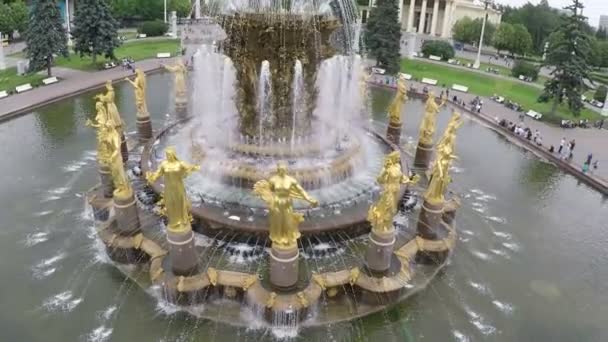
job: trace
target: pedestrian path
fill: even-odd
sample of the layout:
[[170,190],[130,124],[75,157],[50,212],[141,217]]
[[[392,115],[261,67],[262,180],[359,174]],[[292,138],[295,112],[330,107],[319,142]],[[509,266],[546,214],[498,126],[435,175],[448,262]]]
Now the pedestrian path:
[[[102,86],[108,80],[118,81],[123,79],[128,76],[132,75],[132,71],[118,67],[107,70],[92,72],[88,72],[65,68],[53,67],[54,75],[62,79],[60,82],[50,85],[36,88],[30,91],[20,94],[16,94],[0,100],[0,122],[4,121],[29,112],[35,108],[73,96]],[[139,68],[148,73],[156,71],[161,69],[161,63],[172,63],[174,59],[150,59],[134,63],[134,68]]]

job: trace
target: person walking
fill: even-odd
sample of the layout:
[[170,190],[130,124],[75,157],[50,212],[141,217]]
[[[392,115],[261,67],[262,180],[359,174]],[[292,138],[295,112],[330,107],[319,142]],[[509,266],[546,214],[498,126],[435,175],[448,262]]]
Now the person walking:
[[591,165],[592,157],[593,157],[592,153],[589,153],[587,157],[586,164]]
[[560,142],[560,145],[558,150],[558,154],[561,154],[565,144],[565,137],[563,137]]

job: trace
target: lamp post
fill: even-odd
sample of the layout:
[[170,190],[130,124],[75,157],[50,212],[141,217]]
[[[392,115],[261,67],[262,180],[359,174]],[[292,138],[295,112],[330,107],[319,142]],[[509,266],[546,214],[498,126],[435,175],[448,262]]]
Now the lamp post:
[[478,50],[477,56],[473,66],[473,68],[478,69],[479,69],[480,65],[480,61],[482,48],[483,41],[485,30],[486,23],[488,18],[488,12],[487,12],[489,4],[493,2],[493,0],[483,0],[484,4],[484,12],[485,12],[482,24],[481,34],[480,36]]
[[65,9],[66,23],[67,39],[68,39],[67,43],[68,47],[71,47],[73,45],[71,37],[71,30],[70,15],[69,4],[69,0],[66,0],[65,3]]
[[167,0],[164,0],[164,22],[167,23]]
[[0,70],[5,70],[6,68],[5,58],[4,53],[3,46],[4,42],[2,38],[2,32],[0,32]]

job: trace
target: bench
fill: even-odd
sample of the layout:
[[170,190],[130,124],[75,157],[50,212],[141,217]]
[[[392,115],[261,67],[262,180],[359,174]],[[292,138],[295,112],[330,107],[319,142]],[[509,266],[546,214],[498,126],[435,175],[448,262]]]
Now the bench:
[[157,58],[169,58],[171,57],[171,53],[165,52],[161,53],[157,53]]
[[448,59],[448,64],[457,64],[457,60],[455,59]]
[[432,60],[437,61],[441,61],[441,57],[433,55],[429,55],[429,59]]
[[530,110],[524,114],[531,117],[537,120],[540,120],[542,118],[542,114],[539,113],[532,110]]
[[31,84],[27,83],[28,84],[25,84],[18,86],[15,88],[17,93],[20,93],[31,90],[32,88]]
[[404,79],[406,80],[410,80],[412,79],[412,75],[403,73],[399,73],[399,77]]
[[0,91],[0,99],[4,98],[9,96],[10,95],[6,92],[8,91]]
[[468,92],[468,87],[461,85],[457,84],[453,84],[452,87],[452,89],[458,91],[466,93]]
[[42,80],[42,81],[44,85],[48,85],[51,84],[56,83],[60,80],[57,79],[57,77],[51,77],[47,78]]
[[147,34],[137,34],[136,38],[147,38]]
[[381,75],[385,74],[385,70],[381,68],[376,67],[372,67],[372,73],[381,74]]
[[424,78],[420,81],[423,83],[431,85],[437,85],[438,81],[433,79],[428,78]]

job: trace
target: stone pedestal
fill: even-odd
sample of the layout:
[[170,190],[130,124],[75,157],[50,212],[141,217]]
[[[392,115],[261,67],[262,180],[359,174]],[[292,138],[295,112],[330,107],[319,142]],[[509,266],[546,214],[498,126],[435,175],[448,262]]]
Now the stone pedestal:
[[424,169],[428,169],[433,155],[433,145],[426,144],[419,141],[416,151],[414,163],[414,167]]
[[153,134],[152,128],[151,121],[149,116],[142,117],[138,116],[136,121],[137,129],[137,133],[139,141],[143,143],[147,142],[148,140],[152,138]]
[[128,157],[129,153],[126,138],[124,134],[125,133],[121,133],[121,153],[123,161],[123,163],[126,163],[128,161]]
[[186,98],[178,97],[175,101],[175,110],[176,116],[178,120],[184,119],[188,117],[188,102]]
[[114,195],[114,207],[117,231],[120,235],[127,236],[132,236],[137,234],[141,231],[137,205],[132,192],[129,196],[122,197]]
[[429,240],[437,240],[442,239],[444,234],[440,234],[442,230],[441,226],[442,218],[444,211],[444,203],[436,204],[430,203],[426,199],[422,205],[417,224],[417,234],[423,238]]
[[178,232],[167,230],[167,241],[169,245],[169,251],[171,267],[174,274],[185,276],[192,274],[197,269],[198,259],[194,242],[194,236],[192,230],[190,229],[183,232]]
[[278,288],[290,289],[294,287],[298,280],[299,251],[297,246],[287,249],[278,248],[273,246],[270,253],[270,281],[272,285]]
[[109,166],[103,165],[99,165],[98,171],[99,173],[101,185],[101,190],[105,198],[112,198],[113,196],[114,187],[110,169]]
[[390,266],[396,238],[395,237],[395,229],[389,232],[383,233],[372,230],[369,236],[369,243],[365,258],[367,266],[372,272],[384,272],[388,270]]
[[389,124],[387,128],[386,137],[389,141],[398,146],[400,145],[401,127],[401,123],[397,124],[392,122],[389,122]]

